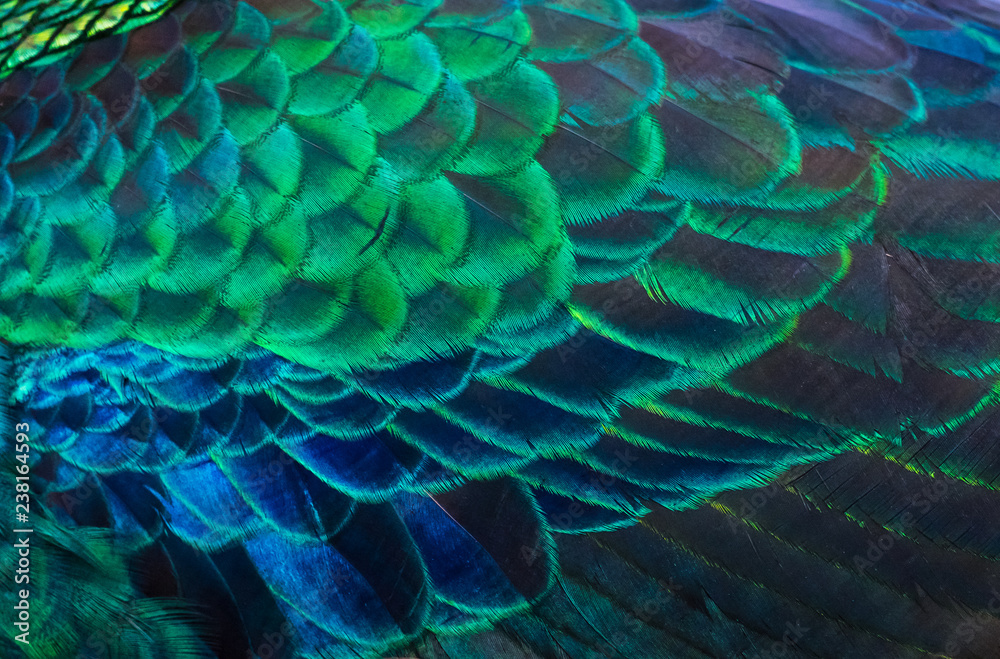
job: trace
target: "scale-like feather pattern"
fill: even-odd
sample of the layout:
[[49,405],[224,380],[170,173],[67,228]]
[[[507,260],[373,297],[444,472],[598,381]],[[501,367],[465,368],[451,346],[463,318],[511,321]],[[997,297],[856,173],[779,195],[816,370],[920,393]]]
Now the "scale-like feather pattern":
[[[37,496],[63,534],[116,539],[119,559],[162,570],[164,583],[119,579],[130,597],[184,597],[204,609],[225,636],[183,646],[245,657],[279,630],[286,656],[376,656],[407,651],[538,656],[712,656],[750,652],[773,641],[818,656],[914,655],[948,650],[949,632],[965,620],[945,599],[981,610],[989,601],[968,575],[994,571],[993,537],[947,511],[983,507],[996,487],[992,425],[1000,363],[998,256],[998,16],[990,7],[968,0],[903,5],[890,0],[572,1],[195,0],[117,3],[12,3],[0,7],[0,332],[4,350],[3,410],[32,426]],[[933,568],[851,570],[844,560],[905,507],[902,495],[934,478],[956,493],[892,542],[937,567],[949,564],[942,547],[959,551],[966,593],[956,595]],[[767,512],[737,510],[739,493],[780,478],[783,488]],[[168,638],[186,639],[156,602],[141,612]],[[785,618],[815,631],[788,643]],[[651,598],[661,607],[647,616],[627,609]]]

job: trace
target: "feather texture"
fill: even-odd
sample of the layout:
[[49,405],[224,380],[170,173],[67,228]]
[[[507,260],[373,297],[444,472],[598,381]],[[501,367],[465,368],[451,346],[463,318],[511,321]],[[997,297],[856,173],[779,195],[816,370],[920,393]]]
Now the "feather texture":
[[[903,4],[890,0],[563,1],[196,0],[114,3],[13,2],[0,8],[0,325],[4,422],[31,426],[31,491],[51,554],[37,567],[51,633],[33,656],[70,656],[102,623],[124,619],[135,629],[107,647],[143,656],[373,657],[408,652],[423,656],[753,656],[777,647],[804,656],[986,656],[999,627],[982,574],[994,575],[994,415],[1000,360],[997,218],[999,18],[993,7],[971,0]],[[943,483],[947,491],[901,527],[913,494]],[[888,542],[903,561],[851,562]],[[101,592],[97,605],[69,605],[87,587]],[[980,612],[971,641],[959,630]]]

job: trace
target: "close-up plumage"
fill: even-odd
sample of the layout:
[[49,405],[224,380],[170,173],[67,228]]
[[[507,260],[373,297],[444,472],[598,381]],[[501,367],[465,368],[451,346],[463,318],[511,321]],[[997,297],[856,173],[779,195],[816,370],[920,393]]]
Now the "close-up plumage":
[[0,481],[8,509],[1,517],[2,657],[206,659],[952,658],[1000,659],[1000,3],[984,0],[13,0],[0,5]]

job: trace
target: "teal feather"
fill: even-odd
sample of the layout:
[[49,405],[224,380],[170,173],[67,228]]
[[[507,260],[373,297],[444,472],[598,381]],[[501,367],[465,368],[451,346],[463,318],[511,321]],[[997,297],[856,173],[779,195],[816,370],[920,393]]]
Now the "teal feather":
[[[993,656],[1000,628],[990,589],[997,572],[995,408],[999,373],[996,76],[1000,66],[1000,14],[977,0],[900,3],[893,0],[554,0],[50,2],[27,0],[0,6],[0,406],[5,422],[31,426],[30,491],[37,528],[31,656],[543,657],[788,656]],[[23,649],[8,629],[0,641],[5,657]]]

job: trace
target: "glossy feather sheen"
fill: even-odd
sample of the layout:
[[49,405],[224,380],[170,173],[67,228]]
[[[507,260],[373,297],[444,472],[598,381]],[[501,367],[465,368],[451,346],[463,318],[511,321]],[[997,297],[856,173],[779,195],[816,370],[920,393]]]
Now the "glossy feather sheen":
[[[999,224],[1000,14],[975,0],[900,5],[890,0],[570,1],[184,0],[178,3],[9,3],[0,7],[0,380],[5,423],[31,423],[33,496],[46,527],[40,577],[51,632],[33,656],[76,654],[111,620],[143,631],[134,656],[430,657],[745,656],[778,650],[804,656],[989,656],[1000,629],[987,589],[996,570],[994,392],[1000,370]],[[69,604],[88,588],[105,598],[93,607]]]

